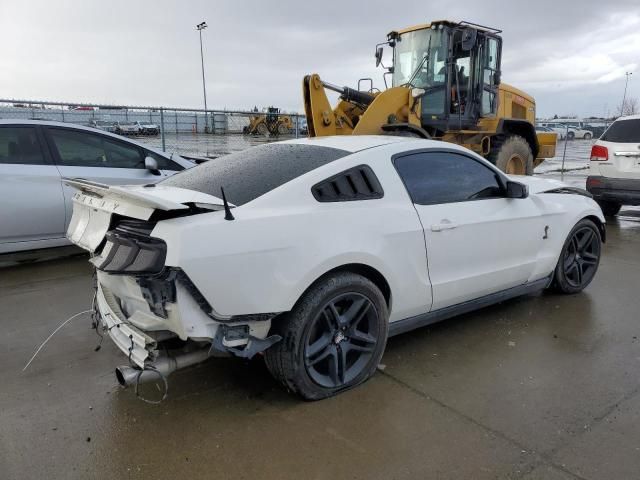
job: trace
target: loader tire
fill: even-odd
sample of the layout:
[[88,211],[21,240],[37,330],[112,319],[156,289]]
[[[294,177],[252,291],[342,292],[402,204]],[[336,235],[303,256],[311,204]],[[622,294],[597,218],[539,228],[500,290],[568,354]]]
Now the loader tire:
[[513,134],[513,135],[493,137],[491,151],[487,159],[504,172],[508,174],[521,175],[533,175],[533,155],[530,147],[527,141],[521,136]]
[[259,125],[258,123],[256,130],[258,134],[266,136],[270,134],[268,126],[264,123],[260,123]]

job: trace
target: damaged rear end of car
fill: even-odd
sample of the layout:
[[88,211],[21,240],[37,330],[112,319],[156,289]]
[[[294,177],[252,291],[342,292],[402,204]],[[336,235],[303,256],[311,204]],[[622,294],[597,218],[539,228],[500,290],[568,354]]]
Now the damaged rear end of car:
[[234,356],[250,358],[280,340],[278,336],[268,336],[272,319],[277,313],[238,315],[220,315],[178,265],[167,265],[166,258],[171,246],[153,233],[159,223],[181,217],[200,215],[216,215],[224,222],[226,201],[208,194],[171,186],[149,185],[137,187],[114,187],[81,180],[66,179],[66,183],[78,189],[74,197],[74,213],[67,232],[68,239],[91,253],[90,261],[96,269],[96,307],[102,333],[107,333],[128,359],[128,364],[116,368],[117,381],[124,386],[157,380],[177,370],[203,361],[212,356]]

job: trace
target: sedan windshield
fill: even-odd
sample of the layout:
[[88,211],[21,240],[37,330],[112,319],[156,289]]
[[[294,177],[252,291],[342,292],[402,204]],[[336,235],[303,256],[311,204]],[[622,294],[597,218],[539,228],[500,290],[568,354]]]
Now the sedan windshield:
[[221,188],[223,188],[228,201],[238,206],[247,203],[272,190],[308,172],[345,156],[351,152],[333,148],[304,144],[274,143],[251,148],[208,161],[194,168],[188,169],[159,183],[165,185],[194,190],[221,198]]

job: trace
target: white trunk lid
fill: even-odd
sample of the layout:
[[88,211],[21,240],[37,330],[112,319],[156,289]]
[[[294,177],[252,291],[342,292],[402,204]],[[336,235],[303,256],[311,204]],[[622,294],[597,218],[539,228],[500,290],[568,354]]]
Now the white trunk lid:
[[79,179],[64,179],[66,184],[78,189],[73,198],[73,215],[67,231],[67,238],[76,245],[92,252],[99,246],[110,225],[112,214],[144,220],[148,220],[155,210],[171,211],[176,210],[188,210],[190,204],[207,205],[213,210],[223,209],[223,201],[217,197],[196,191],[174,187],[157,185],[137,186],[111,186]]

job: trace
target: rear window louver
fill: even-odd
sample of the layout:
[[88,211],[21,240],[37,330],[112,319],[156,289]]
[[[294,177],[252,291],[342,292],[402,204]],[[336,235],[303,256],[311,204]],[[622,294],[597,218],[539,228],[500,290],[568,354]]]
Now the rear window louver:
[[320,202],[335,202],[378,199],[383,197],[383,190],[376,176],[370,167],[366,165],[361,165],[346,170],[327,179],[317,184],[312,187],[312,193],[315,199]]

